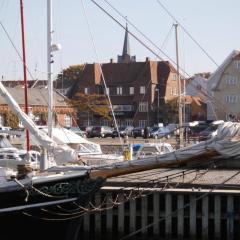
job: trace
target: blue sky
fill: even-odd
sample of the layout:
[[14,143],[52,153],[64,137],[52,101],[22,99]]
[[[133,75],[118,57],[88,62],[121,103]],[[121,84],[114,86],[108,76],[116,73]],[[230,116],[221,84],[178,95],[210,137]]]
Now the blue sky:
[[[55,61],[53,68],[55,74],[70,65],[97,62],[109,62],[110,57],[116,60],[118,53],[121,55],[124,35],[124,30],[98,9],[90,0],[53,0],[53,16],[54,42],[62,44],[62,50],[54,55]],[[240,0],[180,0],[159,0],[192,35],[219,65],[233,49],[240,49],[240,34],[239,27],[240,17],[239,13],[240,5]],[[174,33],[172,29],[173,21],[155,0],[107,0],[112,4],[163,50],[166,54],[175,60],[175,45]],[[24,0],[27,64],[34,78],[46,79],[46,0]],[[215,71],[216,66],[189,38],[179,27],[179,39],[180,65],[190,75],[199,72]],[[19,0],[0,0],[0,20],[8,32],[17,49],[21,52],[21,46]],[[2,29],[0,27],[1,54],[0,63],[0,74],[5,79],[22,79],[22,64]],[[137,61],[144,61],[147,56],[153,60],[157,58],[132,38],[130,38],[131,52],[136,55]],[[99,58],[95,54],[82,6],[82,1],[85,6],[87,18],[90,24]],[[95,0],[124,24],[124,20],[110,9],[103,0]],[[129,30],[135,33],[134,29],[129,26]],[[162,58],[167,60],[161,53]],[[168,32],[170,36],[166,39]]]

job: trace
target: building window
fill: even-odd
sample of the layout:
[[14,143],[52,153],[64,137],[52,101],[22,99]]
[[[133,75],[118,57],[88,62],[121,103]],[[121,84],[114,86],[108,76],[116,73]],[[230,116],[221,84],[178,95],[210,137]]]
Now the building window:
[[236,85],[237,84],[237,80],[238,80],[236,76],[228,76],[228,78],[226,80],[226,84],[229,85]]
[[72,120],[70,115],[65,114],[64,117],[64,126],[67,127],[71,127],[71,120]]
[[89,87],[85,87],[84,90],[85,95],[86,94],[90,94],[90,88]]
[[140,94],[145,94],[146,92],[145,86],[140,86]]
[[125,126],[133,126],[133,120],[131,119],[125,119]]
[[236,103],[237,101],[237,96],[235,95],[227,95],[225,98],[226,102],[229,103]]
[[139,102],[139,112],[147,112],[148,110],[148,102]]
[[175,95],[176,97],[177,93],[177,88],[175,87],[173,91],[173,95]]
[[117,95],[122,95],[122,87],[117,87]]
[[177,74],[174,73],[172,76],[172,80],[176,81],[177,79]]
[[143,127],[147,126],[147,120],[139,120],[139,127]]
[[238,69],[240,69],[240,60],[236,60],[234,61],[235,63],[235,67]]
[[134,87],[129,87],[129,94],[132,95],[134,94]]

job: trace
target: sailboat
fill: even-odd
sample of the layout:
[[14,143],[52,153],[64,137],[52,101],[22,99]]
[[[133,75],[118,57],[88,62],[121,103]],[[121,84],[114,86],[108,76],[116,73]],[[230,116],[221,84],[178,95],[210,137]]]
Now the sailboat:
[[[52,119],[53,109],[52,102],[53,94],[51,74],[52,53],[54,49],[51,38],[52,31],[51,26],[52,17],[51,16],[51,0],[47,0],[48,18],[48,52],[47,56],[48,60],[49,100],[48,120],[49,124],[48,135],[42,131],[39,130],[27,113],[23,112],[17,103],[11,96],[1,82],[0,85],[0,93],[11,109],[18,117],[22,122],[24,126],[41,144],[44,149],[43,154],[40,160],[40,165],[41,171],[33,171],[29,164],[29,157],[27,153],[25,164],[17,165],[17,171],[10,171],[5,167],[0,167],[0,214],[12,213],[32,209],[39,209],[46,207],[70,203],[74,202],[78,204],[83,205],[88,202],[89,198],[100,188],[104,181],[104,178],[93,179],[89,178],[90,168],[86,166],[74,167],[69,168],[53,169],[49,170],[48,163],[52,162],[59,165],[64,162],[69,161],[76,160],[77,156],[70,147],[57,144],[52,138]],[[21,5],[22,8],[22,0]]]

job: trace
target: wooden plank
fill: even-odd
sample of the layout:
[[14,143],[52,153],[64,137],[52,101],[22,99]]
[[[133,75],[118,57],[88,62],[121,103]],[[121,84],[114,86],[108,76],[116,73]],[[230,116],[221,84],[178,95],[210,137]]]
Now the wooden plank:
[[157,192],[155,192],[153,196],[153,219],[154,223],[153,230],[154,235],[158,235],[159,233],[159,226],[160,210],[160,202],[159,193]]
[[[119,205],[118,206],[118,232],[121,234],[125,233],[124,232],[124,218],[125,214],[124,207],[124,203],[123,203]],[[120,203],[124,201],[124,197],[123,194],[120,194],[119,197],[119,201]]]
[[229,195],[227,197],[227,239],[229,239],[229,240],[233,239],[234,229],[234,209],[233,200],[233,196]]
[[111,208],[112,206],[112,195],[111,193],[107,193],[107,207],[110,207],[110,209],[107,209],[106,214],[106,228],[108,232],[112,231],[113,217],[113,209]]
[[[88,213],[86,213],[83,218],[83,230],[87,232],[90,230],[90,214]],[[89,207],[88,205],[87,208]]]
[[172,197],[168,192],[165,196],[165,233],[167,238],[170,237],[171,237],[172,233]]
[[208,196],[205,196],[202,200],[202,238],[204,239],[208,239],[208,233],[209,227],[208,223],[209,215],[209,207]]
[[178,238],[181,239],[182,239],[184,234],[184,208],[183,210],[184,202],[184,196],[182,195],[178,195],[177,202],[177,206],[178,210],[177,215],[178,226],[177,224]]
[[221,237],[221,197],[218,195],[216,195],[214,199],[215,204],[214,205],[214,234],[216,238],[216,239],[220,239]]
[[195,238],[196,236],[196,199],[195,195],[190,195],[190,235],[191,239]]
[[[96,214],[95,212],[95,231],[98,233],[102,232],[101,231],[101,212],[97,212]],[[98,192],[95,196],[95,207],[96,207],[100,206],[101,202],[101,196]]]
[[136,229],[136,200],[132,199],[134,200],[130,200],[130,217],[129,215],[130,219],[130,232],[134,232]]
[[147,231],[147,229],[145,227],[147,226],[148,218],[148,209],[147,200],[147,196],[142,196],[141,201],[141,227],[143,228],[142,233],[146,233]]

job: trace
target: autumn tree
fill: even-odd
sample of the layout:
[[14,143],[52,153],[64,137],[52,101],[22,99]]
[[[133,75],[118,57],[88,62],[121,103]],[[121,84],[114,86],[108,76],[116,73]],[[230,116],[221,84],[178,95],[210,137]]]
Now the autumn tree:
[[112,120],[111,116],[109,114],[109,106],[108,101],[105,95],[93,94],[89,94],[77,93],[74,98],[75,99],[68,100],[70,105],[77,108],[79,111],[80,112],[90,112],[92,113],[108,120]]

